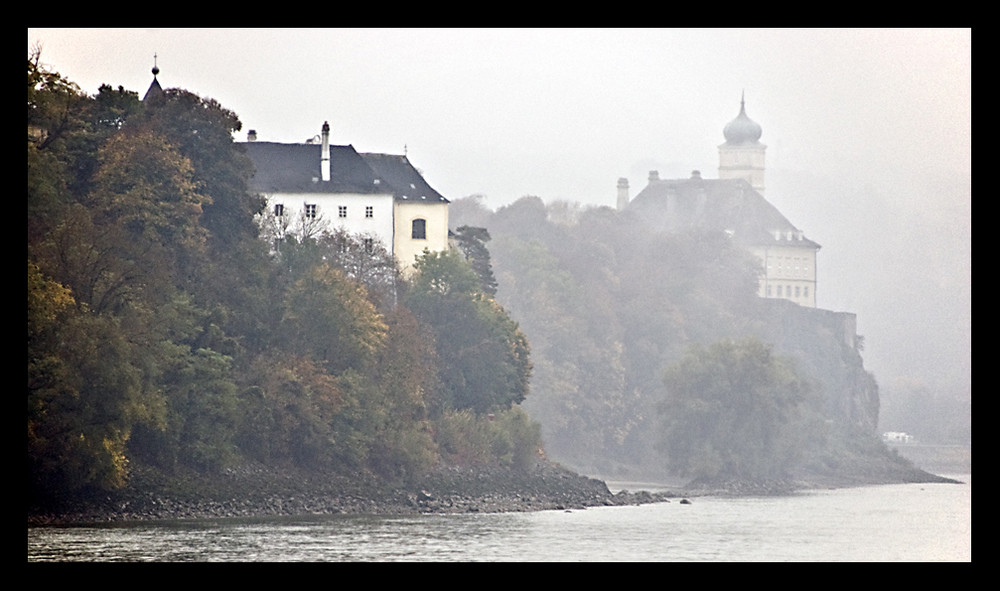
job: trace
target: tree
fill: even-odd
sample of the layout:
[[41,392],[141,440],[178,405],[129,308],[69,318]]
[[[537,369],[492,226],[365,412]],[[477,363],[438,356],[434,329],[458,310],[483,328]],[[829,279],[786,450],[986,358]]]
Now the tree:
[[168,89],[145,105],[140,117],[132,117],[127,124],[146,127],[163,139],[193,164],[193,179],[202,193],[211,196],[211,202],[205,205],[202,223],[209,232],[212,246],[227,254],[243,240],[257,237],[259,230],[253,219],[264,207],[264,198],[250,194],[249,183],[252,164],[244,149],[233,141],[233,134],[241,129],[242,125],[235,113],[222,107],[218,102],[180,89]]
[[527,393],[532,368],[527,339],[502,307],[480,291],[480,278],[459,252],[450,251],[426,253],[416,261],[414,278],[404,303],[420,321],[431,327],[434,335],[441,367],[441,377],[448,406],[459,409],[471,409],[479,413],[508,408],[523,401]]
[[492,297],[497,293],[497,282],[494,276],[490,259],[490,253],[485,244],[492,238],[486,228],[465,226],[461,226],[454,231],[455,238],[458,246],[473,269],[480,278],[480,290],[485,294]]
[[69,290],[41,274],[36,265],[28,264],[27,464],[30,494],[77,490],[84,487],[115,489],[125,484],[128,469],[125,447],[134,425],[150,416],[155,397],[143,396],[143,378],[137,352],[119,322],[111,317],[92,314],[73,300]]
[[245,455],[271,464],[289,462],[310,467],[326,467],[334,463],[355,467],[362,463],[366,454],[364,443],[357,432],[358,401],[340,386],[337,379],[329,374],[323,366],[309,359],[276,351],[257,357],[250,366],[247,386],[241,395],[239,403],[241,410],[236,440]]
[[374,361],[378,352],[385,343],[387,327],[375,308],[368,300],[364,288],[346,277],[340,270],[324,263],[312,268],[290,287],[280,330],[284,347],[296,355],[307,357],[324,366],[331,374],[336,375],[349,369],[362,370]]
[[669,368],[666,375],[666,396],[660,408],[663,419],[662,445],[667,457],[668,468],[677,474],[703,480],[742,478],[765,479],[784,477],[799,458],[804,443],[811,389],[788,360],[773,355],[771,347],[754,338],[735,341],[727,338],[708,347],[693,346],[685,356]]

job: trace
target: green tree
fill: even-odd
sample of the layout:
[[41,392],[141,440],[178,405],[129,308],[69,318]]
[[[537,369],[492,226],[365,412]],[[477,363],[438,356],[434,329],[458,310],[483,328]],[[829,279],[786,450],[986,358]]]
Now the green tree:
[[670,471],[702,480],[731,479],[766,479],[783,477],[800,460],[810,416],[810,388],[789,360],[773,355],[771,347],[754,338],[736,341],[728,339],[717,342],[708,347],[694,346],[684,357],[669,368],[666,375],[666,397],[661,406],[663,422],[662,444]]
[[417,476],[427,471],[438,459],[437,446],[433,438],[430,418],[434,408],[440,406],[440,383],[438,375],[438,360],[433,336],[427,328],[419,323],[409,310],[401,306],[387,312],[386,319],[389,331],[387,340],[370,372],[370,392],[361,399],[365,417],[364,430],[370,438],[369,464],[376,472],[387,476],[400,477]]
[[28,342],[27,435],[29,492],[34,496],[59,491],[73,491],[86,487],[113,489],[124,485],[128,474],[126,444],[136,423],[149,418],[153,402],[143,395],[143,378],[137,353],[119,322],[111,317],[92,314],[75,302],[67,289],[41,274],[38,267],[28,263]]
[[340,270],[325,263],[314,267],[292,285],[288,293],[281,327],[282,341],[287,350],[297,355],[309,357],[326,367],[331,374],[336,375],[349,369],[362,370],[374,361],[386,338],[387,328],[384,321],[370,302],[363,287],[347,278]]
[[406,305],[420,321],[430,326],[435,338],[441,370],[441,377],[447,405],[459,409],[471,409],[479,413],[508,408],[523,401],[527,393],[532,369],[528,341],[517,325],[500,305],[480,291],[480,278],[460,253],[450,250],[445,252],[425,253],[415,264],[416,273],[407,295]]
[[319,364],[309,359],[275,351],[255,358],[246,381],[247,386],[239,398],[240,412],[236,441],[245,455],[267,463],[276,464],[290,462],[307,467],[326,467],[335,466],[356,468],[363,465],[366,455],[365,443],[357,431],[358,400]]
[[459,248],[480,279],[480,290],[485,294],[491,297],[495,296],[497,289],[497,282],[494,275],[490,259],[490,254],[486,244],[491,238],[487,228],[465,226],[461,226],[454,231],[455,239]]

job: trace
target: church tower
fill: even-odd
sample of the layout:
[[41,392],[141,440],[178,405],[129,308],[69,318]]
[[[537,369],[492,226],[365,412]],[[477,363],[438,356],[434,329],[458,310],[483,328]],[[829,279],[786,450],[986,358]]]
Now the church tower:
[[739,115],[724,127],[723,132],[726,142],[719,146],[719,167],[718,178],[723,179],[741,178],[747,180],[758,193],[764,195],[764,167],[766,146],[759,141],[762,133],[761,127],[746,115],[744,100],[741,96],[741,106]]

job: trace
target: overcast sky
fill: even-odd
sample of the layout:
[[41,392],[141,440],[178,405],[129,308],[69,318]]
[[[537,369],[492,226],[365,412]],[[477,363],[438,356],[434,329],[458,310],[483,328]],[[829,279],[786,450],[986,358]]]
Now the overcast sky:
[[971,388],[971,29],[28,29],[28,51],[40,45],[42,61],[93,95],[104,82],[143,94],[151,82],[154,54],[163,88],[178,87],[215,100],[238,115],[246,131],[253,128],[264,141],[301,142],[318,134],[324,121],[331,123],[331,141],[365,152],[406,153],[434,187],[451,200],[479,193],[493,209],[525,195],[613,207],[619,177],[629,178],[632,196],[641,190],[651,169],[663,178],[686,177],[694,169],[716,179],[723,126],[737,115],[742,94],[749,117],[761,125],[767,150],[766,195],[806,235],[820,243],[818,300],[821,307],[858,313],[859,331],[866,339],[866,364],[881,383],[913,378],[936,386]]

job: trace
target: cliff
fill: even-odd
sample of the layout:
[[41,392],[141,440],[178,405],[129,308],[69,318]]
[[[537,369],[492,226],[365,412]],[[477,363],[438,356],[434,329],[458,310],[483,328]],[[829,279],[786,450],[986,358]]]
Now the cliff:
[[812,381],[826,400],[826,414],[832,419],[858,428],[864,432],[875,434],[878,425],[879,395],[876,380],[864,367],[862,356],[863,338],[856,334],[856,318],[854,314],[800,306],[789,301],[778,299],[762,299],[757,307],[754,332],[764,341],[773,345],[775,352],[796,359],[800,368]]

